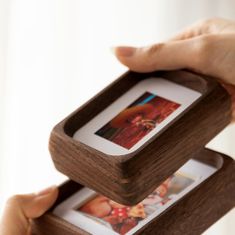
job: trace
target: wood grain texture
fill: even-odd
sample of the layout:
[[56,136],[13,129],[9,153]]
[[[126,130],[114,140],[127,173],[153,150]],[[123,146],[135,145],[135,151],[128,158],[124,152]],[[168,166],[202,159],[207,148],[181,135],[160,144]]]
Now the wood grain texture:
[[[199,235],[235,206],[235,161],[225,155],[217,153],[213,151],[205,149],[195,154],[194,158],[217,168],[218,168],[218,171],[197,187],[190,192],[180,200],[174,204],[158,217],[151,221],[135,234],[159,235],[183,235]],[[59,235],[87,235],[88,233],[77,227],[52,214],[52,209],[41,217],[33,221],[33,230],[35,235],[50,235],[54,234]],[[55,206],[81,188],[84,187],[72,181],[69,181],[60,187],[60,194]]]
[[[169,72],[157,72],[149,74],[141,74],[132,72],[128,72],[115,81],[89,101],[66,118],[53,129],[50,139],[49,148],[56,168],[73,180],[91,188],[100,193],[120,203],[130,205],[136,204],[143,199],[154,190],[154,188],[162,182],[188,160],[192,154],[196,152],[204,146],[230,122],[231,116],[231,103],[230,98],[226,91],[216,82],[211,78],[205,77],[186,71],[173,71]],[[107,155],[88,146],[72,138],[73,134],[81,127],[109,105],[141,80],[150,77],[161,77],[190,88],[202,93],[202,97],[164,128],[141,148],[133,153],[121,156],[113,156]]]

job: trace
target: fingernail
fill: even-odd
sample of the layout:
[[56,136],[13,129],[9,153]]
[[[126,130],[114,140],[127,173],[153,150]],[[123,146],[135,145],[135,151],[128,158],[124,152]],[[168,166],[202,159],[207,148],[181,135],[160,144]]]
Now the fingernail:
[[55,185],[51,186],[40,191],[35,194],[38,196],[43,196],[49,194],[57,188],[57,187],[58,186]]
[[137,48],[132,47],[128,47],[125,46],[121,47],[116,47],[112,48],[113,53],[117,55],[118,56],[125,57],[129,57],[133,55],[135,53],[136,49]]

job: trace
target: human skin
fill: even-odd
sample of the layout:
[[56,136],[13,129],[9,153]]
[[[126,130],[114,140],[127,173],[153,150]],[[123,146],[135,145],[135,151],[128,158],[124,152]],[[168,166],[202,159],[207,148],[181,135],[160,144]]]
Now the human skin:
[[0,235],[27,235],[31,234],[31,219],[39,217],[47,211],[54,203],[58,195],[58,190],[56,186],[51,187],[46,189],[38,193],[29,194],[25,195],[16,195],[12,197],[7,201],[3,215],[0,225]]
[[140,72],[150,72],[160,70],[187,69],[215,77],[227,90],[231,96],[233,116],[233,122],[235,118],[235,22],[228,20],[217,18],[215,18],[199,22],[184,30],[180,33],[169,40],[161,43],[154,44],[149,46],[136,48],[137,47],[127,47],[120,46],[114,48],[114,52],[119,61],[133,71]]

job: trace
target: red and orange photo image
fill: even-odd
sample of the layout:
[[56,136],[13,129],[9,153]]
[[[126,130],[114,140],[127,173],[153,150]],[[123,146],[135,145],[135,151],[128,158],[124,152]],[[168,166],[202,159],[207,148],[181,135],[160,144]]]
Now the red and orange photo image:
[[181,106],[181,105],[173,101],[168,100],[159,96],[153,94],[149,92],[146,92],[142,95],[130,105],[116,116],[110,121],[95,133],[95,134],[108,140],[114,143],[127,149],[131,148],[145,136],[150,132],[159,124],[163,121],[171,114]]
[[97,194],[92,198],[88,199],[84,204],[80,204],[79,208],[74,208],[76,210],[94,221],[103,225],[119,234],[123,235],[127,233],[138,225],[143,226],[140,222],[144,223],[150,216],[156,216],[161,208],[168,203],[177,199],[182,191],[192,184],[196,180],[191,177],[179,173],[175,173],[165,181],[158,187],[146,198],[141,202],[134,206],[128,206],[122,205],[111,200],[106,197]]

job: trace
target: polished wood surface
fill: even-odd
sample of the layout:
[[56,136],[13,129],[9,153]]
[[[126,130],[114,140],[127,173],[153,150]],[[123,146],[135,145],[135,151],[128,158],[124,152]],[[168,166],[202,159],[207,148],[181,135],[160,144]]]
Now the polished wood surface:
[[[194,156],[194,158],[207,164],[216,167],[218,171],[170,207],[163,213],[159,216],[151,221],[135,234],[139,234],[154,235],[158,234],[163,235],[183,235],[199,235],[235,206],[235,161],[228,157],[210,150],[203,149]],[[59,197],[53,208],[41,217],[33,221],[33,231],[35,235],[83,235],[88,233],[77,227],[52,214],[52,211],[54,207],[71,195],[83,187],[83,186],[72,181],[68,181],[60,187],[60,192]]]
[[[231,103],[230,98],[224,88],[217,83],[214,79],[195,74],[187,71],[173,71],[171,72],[157,72],[149,74],[141,74],[132,72],[128,72],[119,78],[89,101],[66,118],[53,129],[50,140],[49,147],[56,168],[71,179],[83,185],[87,186],[104,195],[120,203],[130,205],[138,203],[154,190],[154,188],[162,182],[185,163],[190,158],[192,154],[198,151],[204,146],[230,122],[231,114]],[[202,93],[202,97],[164,128],[141,148],[133,153],[121,156],[110,156],[94,149],[72,138],[73,134],[81,127],[109,105],[141,80],[148,77],[161,77],[190,88]]]

